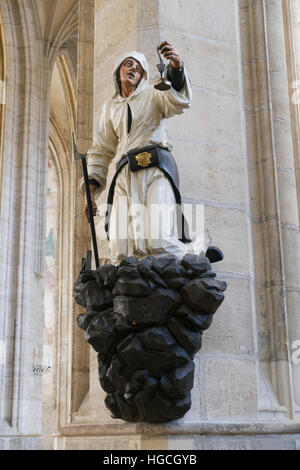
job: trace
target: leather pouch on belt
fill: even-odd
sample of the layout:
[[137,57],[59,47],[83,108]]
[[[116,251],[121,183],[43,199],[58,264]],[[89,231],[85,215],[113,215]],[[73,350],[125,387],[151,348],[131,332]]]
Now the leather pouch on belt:
[[129,165],[132,172],[152,167],[159,166],[159,162],[158,151],[157,146],[153,145],[152,146],[148,146],[135,150],[130,151],[127,153]]

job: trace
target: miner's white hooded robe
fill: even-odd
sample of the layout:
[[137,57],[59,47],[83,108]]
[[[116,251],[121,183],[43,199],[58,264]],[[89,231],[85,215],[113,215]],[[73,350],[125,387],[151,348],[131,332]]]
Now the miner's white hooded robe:
[[[172,88],[166,91],[159,91],[149,84],[149,67],[144,54],[133,51],[122,56],[117,62],[114,73],[115,95],[105,103],[101,113],[96,131],[96,137],[93,145],[88,152],[88,170],[89,178],[97,181],[101,185],[96,193],[96,197],[106,188],[108,169],[111,163],[116,166],[122,157],[130,150],[141,148],[147,145],[154,144],[171,150],[172,146],[167,137],[165,127],[165,119],[182,113],[191,106],[192,92],[190,80],[186,70],[184,87],[178,92]],[[156,256],[172,253],[181,258],[188,252],[199,254],[205,250],[208,243],[197,243],[186,245],[178,240],[175,229],[177,225],[174,220],[160,238],[151,239],[151,233],[158,233],[153,230],[153,220],[151,220],[151,208],[155,204],[166,204],[171,206],[176,204],[174,193],[170,183],[163,171],[156,167],[132,173],[127,164],[121,171],[117,178],[114,195],[113,209],[110,220],[110,238],[109,243],[111,262],[117,265],[124,257],[131,256],[141,258],[152,254]],[[116,75],[118,68],[127,57],[132,57],[140,63],[144,71],[143,76],[136,90],[128,97],[121,97]],[[144,216],[139,215],[137,223],[134,216],[130,218],[127,236],[118,237],[119,230],[120,210],[124,213],[124,200],[127,205],[127,210],[138,205],[144,205],[149,212]],[[130,107],[132,119],[130,132],[128,134],[128,104]],[[83,179],[80,184],[80,188],[83,192]]]

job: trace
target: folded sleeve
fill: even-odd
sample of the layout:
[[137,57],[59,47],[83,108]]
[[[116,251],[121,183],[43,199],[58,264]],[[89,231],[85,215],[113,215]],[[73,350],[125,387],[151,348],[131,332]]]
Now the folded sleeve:
[[[178,114],[182,114],[184,110],[190,108],[192,99],[192,88],[190,79],[186,68],[183,69],[182,73],[176,74],[173,69],[169,67],[168,70],[168,76],[171,80],[172,86],[169,90],[163,91],[155,90],[155,98],[159,109],[163,118],[169,118],[173,116]],[[174,85],[176,88],[175,90]]]
[[185,81],[184,66],[180,68],[176,68],[172,67],[170,63],[169,64],[167,70],[167,77],[170,82],[171,80],[172,88],[174,89],[178,92],[181,91],[184,85]]
[[[94,196],[98,197],[103,190],[105,189],[106,185],[108,170],[111,162],[115,155],[118,143],[118,138],[114,130],[109,114],[108,104],[105,104],[101,113],[96,131],[95,138],[93,145],[88,151],[87,160],[88,177],[90,181],[94,180],[98,185]],[[82,178],[79,185],[79,190],[84,194],[84,179]]]

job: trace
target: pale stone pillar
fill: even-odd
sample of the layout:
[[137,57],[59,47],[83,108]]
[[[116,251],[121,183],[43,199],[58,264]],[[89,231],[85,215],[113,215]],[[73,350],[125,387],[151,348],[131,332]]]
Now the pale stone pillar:
[[2,169],[3,155],[3,139],[5,123],[4,118],[5,120],[5,100],[6,94],[5,90],[6,82],[6,58],[5,41],[3,27],[2,23],[1,10],[0,12],[0,198],[1,196]]
[[277,207],[277,217],[280,243],[279,252],[281,267],[282,299],[280,316],[282,321],[274,323],[276,355],[271,361],[271,366],[275,362],[277,377],[277,391],[280,403],[287,407],[290,417],[294,417],[294,403],[290,356],[291,352],[291,346],[289,332],[289,322],[295,318],[297,301],[295,293],[299,292],[300,270],[299,231],[298,210],[295,173],[295,165],[293,148],[287,68],[287,55],[283,13],[283,2],[287,6],[288,2],[278,0],[271,3],[265,1],[266,34],[268,49],[270,100],[272,104],[271,121],[271,129],[273,133],[272,145],[274,160],[274,179],[276,187]]
[[[290,403],[289,397],[279,397],[278,382],[280,365],[287,365],[286,330],[286,312],[285,301],[282,295],[283,290],[283,273],[282,269],[280,216],[279,206],[274,135],[273,106],[271,94],[271,85],[272,75],[269,62],[269,43],[265,5],[263,1],[257,2],[240,2],[244,21],[243,36],[244,42],[243,57],[247,134],[249,173],[254,250],[259,348],[260,366],[261,364],[260,411],[264,414],[274,414],[286,411]],[[285,405],[284,409],[280,409],[280,404]],[[269,388],[269,384],[273,384],[270,390],[264,390]]]
[[[299,90],[300,86],[299,64],[300,66],[300,48],[299,44],[300,36],[300,5],[299,1],[293,0],[289,0],[282,3],[283,9],[283,22],[285,27],[287,72],[290,112],[293,153],[290,157],[289,161],[289,165],[286,169],[292,187],[290,188],[287,181],[281,190],[287,192],[286,198],[286,202],[289,206],[289,220],[284,223],[283,229],[285,245],[285,268],[287,272],[287,301],[289,336],[289,342],[291,350],[290,354],[293,355],[293,347],[296,341],[299,348],[300,334],[300,320],[299,316],[300,302],[300,239],[299,235],[300,209],[299,199],[300,191],[300,100]],[[292,362],[292,371],[294,402],[294,417],[300,419],[300,365]]]
[[250,191],[253,228],[259,348],[261,371],[260,396],[260,415],[279,419],[282,413],[291,418],[295,416],[294,393],[298,393],[296,369],[292,378],[291,353],[291,345],[300,333],[297,324],[297,312],[299,308],[299,210],[297,198],[296,176],[297,162],[297,148],[295,112],[291,99],[292,93],[293,59],[293,41],[291,29],[290,1],[283,2],[279,1],[240,1],[243,21],[243,60],[246,112]]
[[0,309],[2,319],[0,329],[3,360],[0,365],[1,369],[1,417],[0,446],[7,449],[38,448],[41,429],[41,375],[33,374],[33,366],[42,365],[43,321],[43,286],[45,223],[45,212],[48,145],[48,104],[47,95],[50,76],[50,69],[43,53],[42,44],[31,3],[24,1],[0,2],[6,44],[7,64],[6,123],[4,135],[0,239],[1,251],[0,255],[1,277]]

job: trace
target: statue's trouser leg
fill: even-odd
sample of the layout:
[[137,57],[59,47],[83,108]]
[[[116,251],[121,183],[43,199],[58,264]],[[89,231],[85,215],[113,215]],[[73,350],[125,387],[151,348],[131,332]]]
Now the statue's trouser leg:
[[157,170],[151,182],[150,182],[146,196],[146,205],[148,208],[148,224],[149,236],[147,242],[148,252],[156,256],[168,254],[175,254],[179,259],[183,258],[187,251],[185,244],[178,239],[176,202],[173,190],[169,181],[160,169],[155,169]]
[[113,207],[110,222],[110,240],[109,244],[112,264],[119,264],[124,257],[133,256],[140,258],[151,255],[160,256],[169,253],[175,254],[180,259],[186,254],[187,250],[186,246],[178,240],[176,212],[176,203],[174,193],[170,183],[161,170],[155,167],[135,172],[131,172],[127,164],[119,174],[116,182]]

